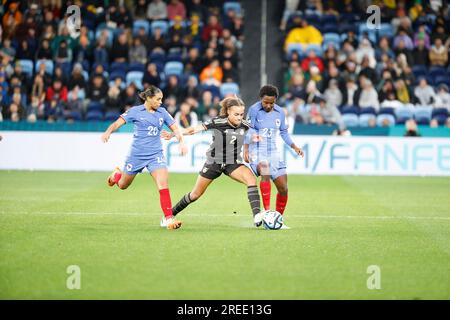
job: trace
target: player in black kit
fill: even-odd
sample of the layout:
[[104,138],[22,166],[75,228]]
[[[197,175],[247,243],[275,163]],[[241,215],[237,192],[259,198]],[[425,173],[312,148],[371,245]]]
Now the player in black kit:
[[[241,99],[234,97],[228,97],[221,101],[220,106],[221,106],[220,115],[195,127],[185,128],[183,134],[187,135],[191,135],[202,131],[213,130],[213,140],[206,154],[207,159],[203,167],[200,171],[195,185],[191,192],[185,194],[177,204],[171,209],[174,217],[191,203],[201,197],[211,183],[223,173],[235,180],[246,185],[247,185],[247,192],[254,219],[255,226],[259,227],[262,223],[262,216],[260,212],[260,198],[256,178],[250,169],[244,165],[241,153],[244,140],[250,125],[244,118],[245,106]],[[169,140],[173,135],[167,132],[163,132],[162,137]],[[161,226],[165,226],[164,217],[161,222]],[[253,142],[260,138],[256,134]]]

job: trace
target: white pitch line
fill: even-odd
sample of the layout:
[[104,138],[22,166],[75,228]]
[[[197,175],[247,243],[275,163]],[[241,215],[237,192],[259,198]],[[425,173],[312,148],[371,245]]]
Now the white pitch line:
[[[433,216],[429,217],[407,216],[360,216],[352,215],[354,216],[324,215],[288,215],[289,219],[355,219],[367,219],[390,220],[400,220],[404,219],[417,220],[450,220],[450,217],[441,217]],[[142,212],[127,212],[123,213],[105,212],[5,212],[1,211],[0,215],[13,214],[26,214],[49,215],[116,215],[121,216],[162,216],[162,213],[158,214]],[[228,217],[239,216],[243,217],[245,214],[234,215],[236,214],[207,214],[209,213],[201,214],[194,214],[188,213],[181,216],[206,217]]]

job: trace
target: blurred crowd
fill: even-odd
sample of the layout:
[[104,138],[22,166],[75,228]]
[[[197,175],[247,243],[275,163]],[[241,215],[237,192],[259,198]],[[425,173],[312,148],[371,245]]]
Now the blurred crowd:
[[[243,11],[239,3],[228,4],[218,0],[104,0],[69,1],[55,0],[29,0],[25,1],[4,1],[0,7],[1,26],[0,69],[0,120],[21,121],[81,121],[114,120],[125,110],[140,103],[138,92],[153,84],[163,89],[165,104],[170,112],[184,128],[218,114],[220,99],[225,96],[239,93],[239,68],[244,26]],[[75,4],[80,10],[80,24],[73,27],[76,16],[68,8]]]
[[[450,108],[450,69],[448,63],[450,40],[448,36],[450,21],[447,1],[429,1],[425,0],[407,1],[398,0],[370,1],[354,1],[286,0],[284,13],[279,27],[285,34],[283,53],[285,58],[283,94],[280,103],[288,109],[291,123],[337,124],[341,131],[350,127],[392,126],[396,124],[443,126],[450,126],[449,112]],[[366,10],[373,3],[380,9],[380,23],[372,28],[370,24],[378,20],[370,18]]]

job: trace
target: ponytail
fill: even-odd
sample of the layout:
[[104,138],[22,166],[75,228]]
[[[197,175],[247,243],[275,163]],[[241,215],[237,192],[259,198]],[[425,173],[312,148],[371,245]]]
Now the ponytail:
[[157,95],[158,93],[162,93],[161,89],[158,88],[158,87],[151,85],[146,89],[146,90],[139,93],[139,97],[144,101],[149,97],[153,97]]

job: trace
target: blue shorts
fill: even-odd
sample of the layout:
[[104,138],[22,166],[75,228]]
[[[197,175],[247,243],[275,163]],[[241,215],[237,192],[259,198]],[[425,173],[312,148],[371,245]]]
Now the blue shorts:
[[[286,170],[286,166],[284,162],[284,161],[279,160],[274,163],[273,162],[269,162],[270,166],[269,165],[270,171],[271,179],[274,180],[283,175],[287,174]],[[250,164],[251,171],[252,170],[256,176],[260,176],[260,174],[258,174],[257,165],[258,167],[258,162],[254,162]]]
[[150,173],[156,170],[162,168],[167,168],[166,159],[162,151],[149,157],[136,157],[131,155],[126,159],[125,164],[123,170],[126,173],[130,175],[134,175],[141,172],[145,167]]

